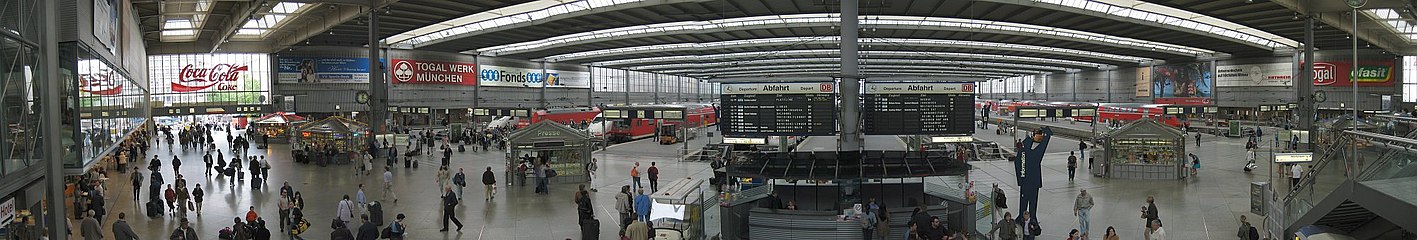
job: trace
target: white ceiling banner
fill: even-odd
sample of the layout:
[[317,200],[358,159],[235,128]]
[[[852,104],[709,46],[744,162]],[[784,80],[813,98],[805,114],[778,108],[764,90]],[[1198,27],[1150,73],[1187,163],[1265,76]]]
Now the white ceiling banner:
[[537,88],[541,87],[543,79],[547,79],[547,88],[590,88],[590,74],[587,72],[575,71],[545,70],[547,77],[543,78],[541,69],[522,68],[482,65],[479,76],[481,86],[506,87],[518,87]]
[[1289,63],[1272,63],[1270,64],[1225,65],[1217,66],[1217,72],[1216,85],[1220,87],[1263,86],[1292,86],[1293,82],[1293,66]]

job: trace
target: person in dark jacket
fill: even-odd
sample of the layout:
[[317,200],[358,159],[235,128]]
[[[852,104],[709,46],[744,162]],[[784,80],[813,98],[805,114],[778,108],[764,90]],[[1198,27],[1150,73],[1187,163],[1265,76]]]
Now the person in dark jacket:
[[361,218],[362,222],[361,226],[358,228],[356,240],[376,240],[380,237],[378,227],[369,220],[369,215],[365,214],[361,214]]
[[[138,235],[132,230],[130,226],[127,222],[125,218],[125,213],[119,211],[118,215],[118,219],[112,226],[112,231],[116,240],[133,240],[140,239]],[[1248,222],[1244,224],[1248,226]],[[1242,220],[1243,222],[1243,215]]]
[[486,201],[490,201],[495,197],[496,179],[493,172],[492,173],[491,167],[487,167],[485,171],[482,176],[482,182],[485,186]]
[[459,200],[462,200],[464,188],[466,187],[466,176],[463,168],[459,168],[457,173],[453,175],[452,180],[452,184],[456,186],[456,194]]
[[354,236],[350,229],[341,221],[335,221],[332,226],[335,229],[331,232],[330,239],[333,240],[355,240]]
[[234,217],[234,224],[232,228],[233,232],[234,232],[233,237],[234,240],[246,240],[251,239],[250,233],[247,232],[246,224],[238,217]]
[[254,230],[251,234],[253,240],[271,240],[272,234],[266,226],[266,221],[262,218],[257,218],[257,221],[251,223]]
[[463,224],[455,217],[455,209],[459,202],[451,188],[444,188],[442,215],[443,213],[443,228],[438,231],[448,231],[448,221],[451,220],[457,227],[457,231],[461,231]]

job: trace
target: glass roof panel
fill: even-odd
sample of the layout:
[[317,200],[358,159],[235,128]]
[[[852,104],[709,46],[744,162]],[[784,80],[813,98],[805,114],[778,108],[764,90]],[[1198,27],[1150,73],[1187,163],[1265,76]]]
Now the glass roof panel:
[[[1209,32],[1198,28],[1205,26],[1221,29],[1222,35],[1227,37],[1261,46],[1276,48],[1286,47],[1293,48],[1298,46],[1299,42],[1270,33],[1214,17],[1151,3],[1133,0],[1034,0],[1035,2],[1053,4],[1060,6],[1081,9],[1119,16],[1123,16],[1134,19],[1160,23],[1205,32]],[[1116,10],[1116,8],[1126,8],[1131,10]],[[1096,7],[1104,4],[1109,8]]]
[[[481,31],[519,23],[528,22],[576,12],[581,12],[642,2],[644,0],[580,0],[576,1],[554,0],[539,0],[533,2],[492,10],[434,24],[407,32],[397,34],[384,40],[392,44],[404,44],[415,45],[444,38],[453,35],[437,33],[460,27],[471,27],[468,31]],[[421,38],[424,36],[433,36],[430,38]]]

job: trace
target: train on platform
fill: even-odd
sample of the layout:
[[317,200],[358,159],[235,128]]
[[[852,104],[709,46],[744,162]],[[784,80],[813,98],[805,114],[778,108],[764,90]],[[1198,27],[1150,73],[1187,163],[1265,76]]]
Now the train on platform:
[[662,134],[658,133],[667,129],[659,127],[673,125],[678,127],[674,129],[684,129],[705,127],[719,123],[717,109],[714,105],[708,104],[691,103],[687,104],[647,105],[635,105],[639,107],[645,107],[682,108],[686,109],[683,120],[654,119],[638,118],[612,119],[605,123],[610,126],[606,130],[605,136],[612,142],[623,142]]
[[1165,107],[1179,105],[1163,104],[1135,103],[1100,103],[1078,102],[1055,102],[1033,101],[993,100],[977,100],[975,105],[977,110],[988,107],[990,111],[997,113],[1015,113],[1019,107],[1097,107],[1097,117],[1073,117],[1076,121],[1089,122],[1099,120],[1104,122],[1113,121],[1129,122],[1145,118],[1153,118],[1164,124],[1175,127],[1180,127],[1185,123],[1177,116],[1165,114]]

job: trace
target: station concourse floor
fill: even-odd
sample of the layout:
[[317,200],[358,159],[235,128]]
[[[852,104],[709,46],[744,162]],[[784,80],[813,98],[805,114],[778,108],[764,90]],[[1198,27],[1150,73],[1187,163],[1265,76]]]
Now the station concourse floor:
[[[232,225],[232,218],[244,215],[247,208],[254,205],[275,233],[278,220],[275,200],[281,183],[286,181],[303,194],[307,203],[306,217],[313,225],[303,237],[307,239],[327,239],[337,200],[346,194],[353,195],[358,183],[365,183],[367,198],[383,202],[388,221],[399,212],[409,215],[410,239],[580,239],[572,198],[575,184],[552,184],[550,195],[533,195],[531,187],[505,186],[502,152],[474,152],[454,153],[452,168],[463,168],[469,179],[463,203],[456,212],[464,225],[463,231],[437,232],[441,227],[440,198],[434,181],[438,154],[422,157],[420,169],[404,169],[400,164],[393,169],[399,202],[381,199],[382,171],[363,177],[355,176],[351,165],[330,165],[326,167],[293,163],[288,144],[274,144],[268,149],[253,149],[252,154],[269,156],[272,178],[262,189],[252,190],[250,178],[233,183],[230,177],[205,177],[201,169],[200,150],[182,151],[180,145],[171,155],[164,143],[155,145],[148,155],[157,154],[164,163],[162,170],[168,183],[174,182],[169,161],[174,153],[185,161],[181,171],[190,184],[202,184],[207,194],[203,215],[187,214],[202,236],[214,238],[218,230]],[[1043,164],[1045,179],[1039,203],[1044,235],[1039,239],[1063,239],[1076,224],[1070,210],[1079,189],[1088,189],[1097,204],[1090,213],[1092,238],[1098,239],[1108,226],[1115,226],[1123,239],[1139,239],[1142,229],[1139,210],[1147,195],[1155,196],[1169,239],[1233,239],[1240,213],[1249,215],[1251,223],[1262,229],[1262,217],[1249,214],[1249,183],[1268,180],[1271,169],[1266,163],[1250,174],[1240,170],[1244,163],[1244,139],[1206,135],[1198,149],[1191,140],[1187,145],[1188,151],[1202,157],[1200,176],[1181,180],[1158,180],[1146,181],[1097,178],[1080,168],[1074,182],[1067,181],[1065,165],[1068,152],[1077,148],[1075,141],[1061,137],[1054,137]],[[614,195],[620,186],[629,184],[628,170],[637,161],[646,169],[649,162],[658,162],[661,172],[660,185],[688,177],[705,180],[712,175],[706,162],[679,162],[675,155],[682,145],[662,145],[647,139],[612,146],[593,155],[599,159],[600,169],[593,185],[601,191],[592,193],[597,218],[601,221],[600,239],[616,239]],[[179,224],[175,217],[151,218],[143,216],[140,202],[133,202],[128,175],[112,172],[108,184],[109,214],[103,225],[105,234],[111,234],[111,225],[119,212],[127,213],[128,222],[139,234],[149,238],[165,237]],[[969,174],[977,192],[987,193],[991,184],[998,183],[1009,195],[1010,209],[1017,209],[1018,193],[1011,162],[970,162],[976,168]],[[499,192],[493,201],[484,201],[480,181],[481,172],[489,165],[498,176]],[[1011,145],[1008,135],[997,135],[991,130],[977,130],[976,138]],[[710,233],[717,232],[718,219],[712,218],[705,223]],[[1281,195],[1288,181],[1283,176],[1274,176]],[[218,149],[227,149],[223,132],[216,132]],[[689,143],[692,148],[717,138],[700,137]]]
[[[1065,239],[1070,229],[1079,228],[1072,210],[1078,191],[1085,189],[1093,196],[1095,206],[1090,211],[1090,239],[1100,239],[1108,226],[1114,227],[1122,239],[1142,239],[1144,221],[1140,217],[1147,196],[1153,196],[1168,239],[1239,239],[1235,235],[1239,225],[1239,216],[1244,213],[1252,225],[1264,232],[1264,217],[1250,213],[1250,183],[1271,181],[1278,194],[1287,194],[1289,183],[1288,177],[1276,173],[1264,159],[1268,159],[1267,149],[1257,153],[1258,168],[1247,174],[1242,169],[1246,161],[1245,138],[1232,138],[1207,134],[1202,136],[1201,146],[1197,147],[1192,135],[1187,135],[1186,152],[1196,154],[1202,161],[1198,176],[1179,180],[1137,180],[1094,177],[1086,168],[1085,158],[1081,159],[1074,181],[1067,180],[1067,159],[1069,152],[1078,150],[1077,140],[1055,135],[1052,139],[1042,164],[1044,179],[1038,205],[1041,210],[1038,214],[1044,234],[1038,239]],[[1017,215],[1019,193],[1012,161],[1008,161],[970,162],[974,169],[970,173],[970,179],[975,181],[975,190],[986,194],[995,182],[1007,193],[1009,209],[1004,210]],[[996,135],[991,125],[988,130],[978,128],[973,136],[978,139],[997,142],[1004,146],[1012,146],[1012,139],[1008,134]],[[1043,124],[1086,129],[1087,123],[1039,122]],[[1261,146],[1269,146],[1271,139],[1261,141]],[[1098,145],[1089,142],[1090,150],[1097,150]],[[1094,157],[1091,151],[1086,156]]]
[[[202,170],[201,151],[183,151],[179,145],[171,154],[165,142],[150,149],[148,155],[156,154],[163,163],[161,170],[167,183],[175,182],[170,163],[173,153],[184,161],[180,171],[190,185],[201,184],[206,194],[202,216],[189,212],[187,216],[201,237],[215,239],[219,230],[233,225],[233,217],[244,217],[248,207],[255,206],[259,215],[267,221],[275,239],[286,239],[278,230],[278,210],[276,202],[281,184],[287,181],[306,201],[305,218],[313,224],[302,237],[306,239],[328,239],[338,202],[346,193],[353,199],[359,183],[365,184],[365,193],[368,200],[382,202],[387,223],[398,213],[406,213],[410,239],[529,239],[540,240],[581,239],[572,196],[578,187],[574,184],[550,184],[550,195],[535,195],[531,186],[506,186],[503,174],[505,158],[503,152],[475,152],[469,147],[467,152],[454,152],[451,164],[452,172],[462,167],[468,178],[463,201],[456,211],[464,229],[438,232],[442,225],[440,192],[435,182],[439,153],[421,158],[421,168],[404,169],[400,163],[392,170],[399,202],[382,198],[382,170],[363,176],[355,176],[353,165],[330,165],[326,167],[294,163],[289,144],[273,144],[267,149],[252,149],[250,154],[266,156],[272,166],[269,182],[260,189],[252,189],[250,175],[243,181],[232,181],[230,177],[207,177]],[[614,198],[620,186],[630,184],[629,171],[636,160],[642,164],[641,171],[645,171],[652,162],[657,162],[661,173],[660,186],[688,177],[706,180],[712,176],[708,162],[681,162],[676,158],[652,155],[639,156],[597,153],[593,155],[600,160],[598,174],[592,185],[600,191],[592,192],[596,215],[601,223],[600,239],[617,239],[618,214],[614,208]],[[181,223],[178,217],[147,218],[143,213],[141,203],[147,201],[146,179],[140,202],[133,201],[129,175],[110,171],[107,196],[109,213],[102,224],[106,240],[112,238],[111,226],[119,212],[126,213],[128,224],[145,239],[164,238]],[[482,171],[491,166],[500,186],[494,199],[486,202],[481,179]],[[681,145],[661,145],[647,138],[609,148],[678,150]],[[224,132],[214,132],[219,149],[228,149]],[[145,178],[150,177],[145,161],[139,164]],[[718,220],[714,218],[707,225],[716,233]],[[373,162],[380,169],[383,159]],[[356,229],[359,219],[355,218],[352,229]],[[72,226],[79,227],[79,221],[73,221]]]

